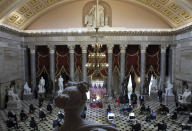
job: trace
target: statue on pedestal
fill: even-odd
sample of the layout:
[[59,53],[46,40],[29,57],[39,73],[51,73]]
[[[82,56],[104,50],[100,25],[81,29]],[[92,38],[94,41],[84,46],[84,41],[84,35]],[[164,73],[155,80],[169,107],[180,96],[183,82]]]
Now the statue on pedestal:
[[174,96],[173,91],[173,86],[170,81],[169,79],[167,82],[167,84],[166,93],[164,93],[168,96]]
[[88,84],[84,82],[76,83],[72,82],[74,83],[68,83],[66,88],[64,89],[62,94],[61,94],[55,99],[56,103],[56,106],[60,108],[63,108],[65,113],[64,122],[65,123],[61,126],[60,130],[65,131],[95,131],[93,130],[102,131],[118,131],[115,128],[108,125],[99,124],[95,124],[87,121],[83,119],[81,119],[80,114],[82,111],[84,109],[86,100],[87,100],[86,93],[88,90]]
[[38,89],[39,89],[38,93],[45,93],[45,86],[44,88],[45,84],[45,81],[43,77],[42,76],[39,82]]
[[62,77],[61,78],[61,74],[58,80],[58,85],[59,89],[58,93],[62,93],[63,91],[63,81],[64,81]]
[[31,95],[32,93],[31,92],[31,88],[29,88],[27,81],[24,86],[24,95]]
[[192,94],[190,90],[189,89],[185,89],[184,93],[183,94],[179,96],[179,103],[182,104],[191,104]]
[[16,110],[21,108],[22,107],[20,99],[18,96],[18,94],[14,93],[14,86],[11,86],[8,92],[8,98],[7,109],[10,110]]
[[131,98],[132,90],[132,82],[131,75],[130,75],[128,84],[127,89],[128,87],[128,98],[130,99]]

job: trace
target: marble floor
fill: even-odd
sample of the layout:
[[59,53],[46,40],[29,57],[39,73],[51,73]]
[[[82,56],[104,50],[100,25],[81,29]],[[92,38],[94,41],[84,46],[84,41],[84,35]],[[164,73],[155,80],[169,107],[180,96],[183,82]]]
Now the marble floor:
[[[115,119],[116,128],[120,131],[127,131],[131,130],[131,127],[128,122],[128,118],[127,116],[120,113],[120,107],[116,107],[112,101],[104,103],[104,108],[91,108],[88,106],[87,114],[87,118],[86,118],[88,121],[92,121],[98,123],[109,124],[107,120],[106,113],[107,105],[110,104],[112,108],[112,112],[116,114]],[[149,122],[148,124],[145,120],[145,115],[139,115],[139,106],[135,108],[134,109],[133,111],[136,115],[136,119],[140,121],[142,127],[142,131],[153,131],[157,130],[157,127],[153,126],[157,123],[162,121],[163,120],[167,123],[168,129],[166,130],[171,131],[177,131],[181,130],[181,126],[180,126],[182,122],[187,122],[188,118],[188,117],[184,115],[180,115],[178,116],[178,120],[170,120],[168,116],[158,115],[157,120]],[[53,113],[51,114],[47,114],[47,120],[43,121],[40,122],[38,115],[39,111],[37,110],[35,112],[33,116],[34,116],[37,123],[38,123],[38,127],[40,131],[51,131],[53,130],[52,125],[53,119],[54,121],[57,116],[57,112],[60,110],[56,107],[53,108]],[[0,110],[0,131],[4,131],[8,130],[6,127],[5,122],[7,119],[7,110]],[[27,100],[22,101],[22,105],[25,112],[28,112],[29,106],[31,103],[35,105],[36,109],[38,109],[39,109],[38,105],[38,101],[34,99],[35,100],[31,100],[25,101]],[[146,100],[145,105],[148,106],[148,105],[153,109],[151,110],[156,110],[159,106],[159,101],[153,98],[151,98]],[[19,131],[29,131],[33,130],[29,127],[29,118],[25,123],[19,121]],[[170,112],[173,112],[175,108],[175,104],[173,103],[168,104],[168,105]],[[47,101],[45,101],[42,109],[47,113],[46,109]],[[89,103],[86,104],[89,105]],[[15,129],[10,129],[13,130]]]

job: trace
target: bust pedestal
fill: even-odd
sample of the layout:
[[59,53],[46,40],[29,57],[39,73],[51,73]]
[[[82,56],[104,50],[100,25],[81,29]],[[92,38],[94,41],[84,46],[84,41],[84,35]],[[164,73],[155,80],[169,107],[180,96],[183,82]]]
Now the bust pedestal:
[[22,108],[21,101],[19,100],[9,100],[7,104],[7,109],[10,110],[20,110]]

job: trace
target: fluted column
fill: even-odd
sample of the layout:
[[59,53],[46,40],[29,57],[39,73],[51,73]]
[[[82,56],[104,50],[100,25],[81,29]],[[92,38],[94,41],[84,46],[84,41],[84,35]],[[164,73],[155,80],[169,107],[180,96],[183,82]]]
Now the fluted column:
[[87,62],[87,45],[81,45],[82,51],[82,67],[83,77],[83,81],[87,82],[87,67],[85,66]]
[[71,45],[69,46],[70,58],[70,73],[71,81],[74,81],[74,67],[75,69],[74,60],[74,51],[75,45]]
[[144,85],[145,75],[146,61],[146,49],[148,45],[146,44],[141,44],[140,48],[141,52],[141,58],[140,73],[140,94],[143,94],[144,92]]
[[171,48],[171,61],[172,59],[171,66],[171,72],[170,76],[171,78],[170,79],[173,84],[175,77],[174,79],[175,75],[175,63],[176,65],[175,61],[175,57],[176,53],[175,55],[176,45],[172,45]]
[[31,62],[30,60],[31,64],[30,62],[31,68],[31,86],[33,94],[35,93],[36,87],[36,67],[35,52],[35,45],[31,45],[30,47],[29,45],[30,51],[30,56]]
[[[120,46],[120,51],[121,55],[120,60],[120,84],[122,83],[125,76],[125,58],[126,46],[128,45],[123,44],[121,45]],[[119,87],[121,87],[121,91],[123,95],[123,92],[122,85]]]
[[107,87],[108,91],[108,94],[111,98],[111,94],[112,80],[112,57],[113,49],[113,45],[108,45],[107,49],[108,47],[108,66],[109,64],[108,69],[108,85],[107,83],[108,89]]
[[167,45],[163,44],[161,46],[161,60],[160,64],[161,62],[160,71],[160,88],[163,92],[164,91],[164,87],[165,77],[166,73],[165,75],[166,71],[166,46]]
[[51,46],[47,46],[49,47],[50,59],[50,85],[52,88],[52,92],[54,95],[55,91],[55,46],[53,45],[49,45]]

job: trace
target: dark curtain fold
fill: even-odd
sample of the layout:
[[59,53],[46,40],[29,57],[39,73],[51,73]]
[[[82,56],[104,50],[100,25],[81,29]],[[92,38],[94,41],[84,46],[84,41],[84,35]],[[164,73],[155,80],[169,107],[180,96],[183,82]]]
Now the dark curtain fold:
[[113,64],[112,65],[113,72],[118,72],[119,75],[120,73],[120,49],[118,45],[115,45],[113,49],[113,53],[112,58],[113,56],[112,61]]
[[69,63],[70,61],[69,50],[66,45],[62,46],[56,46],[55,57],[55,64],[56,62],[55,67],[55,74],[57,79],[60,74],[64,74],[68,76],[69,78],[70,74],[70,69],[69,67],[70,63]]
[[126,62],[125,60],[126,64],[125,70],[126,72],[126,76],[131,74],[132,71],[135,75],[139,76],[140,74],[140,51],[139,46],[135,45],[131,45],[127,47],[126,52]]
[[[82,54],[81,47],[78,45],[76,45],[75,48],[74,60],[75,62],[75,73],[78,72],[82,73]],[[85,65],[84,64],[84,66],[85,66]]]
[[148,77],[151,73],[152,74],[157,77],[161,76],[160,75],[160,46],[158,45],[149,45],[147,49],[146,56],[146,74]]

